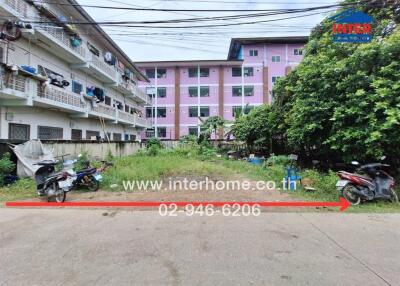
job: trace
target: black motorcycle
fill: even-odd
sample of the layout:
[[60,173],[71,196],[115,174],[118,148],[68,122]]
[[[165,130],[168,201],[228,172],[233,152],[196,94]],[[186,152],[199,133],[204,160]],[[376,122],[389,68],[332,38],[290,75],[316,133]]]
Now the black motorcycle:
[[72,190],[73,183],[76,179],[74,175],[68,172],[55,173],[55,167],[58,163],[58,161],[44,161],[34,164],[41,167],[35,172],[35,178],[37,187],[38,195],[41,196],[46,196],[49,202],[54,198],[56,202],[61,203],[65,202],[66,198],[66,194]]
[[389,167],[387,164],[377,163],[368,164],[360,166],[358,162],[355,161],[351,163],[358,167],[358,171],[360,174],[341,171],[337,172],[340,179],[337,183],[336,186],[346,200],[350,202],[353,205],[357,205],[364,201],[370,201],[378,199],[390,201],[397,204],[399,201],[398,196],[394,188],[395,186],[395,179],[382,169]]

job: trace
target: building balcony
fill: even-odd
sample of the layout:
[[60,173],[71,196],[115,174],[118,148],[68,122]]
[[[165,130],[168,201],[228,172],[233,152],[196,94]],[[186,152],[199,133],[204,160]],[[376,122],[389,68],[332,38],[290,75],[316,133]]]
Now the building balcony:
[[115,84],[118,82],[117,77],[117,73],[116,69],[112,66],[106,63],[105,61],[98,57],[88,52],[90,55],[88,61],[88,66],[89,72],[90,72],[95,75],[98,79],[107,84]]
[[83,45],[76,47],[72,46],[71,41],[71,36],[67,33],[66,33],[62,27],[46,25],[35,26],[36,29],[33,37],[40,46],[57,56],[61,58],[72,65],[81,64],[86,64],[86,50]]
[[118,110],[117,114],[117,118],[118,122],[123,124],[132,125],[132,127],[135,123],[135,116],[129,113],[128,113]]
[[135,127],[142,128],[150,128],[151,126],[150,121],[145,118],[140,117],[137,115],[135,115]]
[[110,106],[99,104],[95,105],[97,106],[92,107],[90,111],[89,112],[89,116],[94,117],[101,117],[107,120],[112,121],[116,123],[117,122],[116,115],[116,109]]
[[0,0],[0,11],[2,15],[12,15],[18,18],[19,19],[23,19],[27,17],[28,9],[28,3],[23,0]]
[[28,97],[28,88],[29,80],[27,77],[19,75],[15,75],[11,73],[7,73],[1,77],[0,78],[2,84],[0,86],[0,99],[4,100],[15,99],[27,99]]
[[146,105],[151,105],[152,103],[152,99],[144,92],[137,87],[134,87],[134,92],[133,94],[134,100],[138,102],[139,103]]
[[58,109],[70,113],[76,113],[85,114],[82,116],[86,117],[85,115],[87,112],[86,104],[82,102],[81,96],[72,92],[63,89],[55,86],[50,86],[46,88],[42,88],[41,84],[37,84],[37,96],[33,97],[34,105]]
[[117,77],[118,78],[118,82],[115,84],[111,85],[111,87],[123,94],[126,95],[133,95],[135,86],[134,85],[131,81],[126,80],[122,78],[122,75],[118,74]]

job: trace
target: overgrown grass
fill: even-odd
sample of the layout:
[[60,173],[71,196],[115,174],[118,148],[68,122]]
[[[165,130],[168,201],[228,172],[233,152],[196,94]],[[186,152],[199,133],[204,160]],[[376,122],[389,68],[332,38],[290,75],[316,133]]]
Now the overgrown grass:
[[0,188],[0,202],[14,201],[19,200],[32,198],[37,196],[36,191],[35,192],[36,187],[35,182],[31,179],[20,179],[20,180],[10,186],[7,187],[7,186]]
[[[197,156],[183,156],[174,152],[164,152],[156,156],[149,156],[144,154],[140,154],[126,157],[114,160],[114,166],[107,171],[104,176],[104,180],[102,184],[104,189],[122,191],[122,181],[152,181],[166,179],[173,177],[188,177],[192,176],[207,177],[211,179],[219,179],[228,180],[232,175],[232,171],[220,164],[216,164],[215,161],[200,160]],[[117,185],[119,187],[111,188],[112,185]]]

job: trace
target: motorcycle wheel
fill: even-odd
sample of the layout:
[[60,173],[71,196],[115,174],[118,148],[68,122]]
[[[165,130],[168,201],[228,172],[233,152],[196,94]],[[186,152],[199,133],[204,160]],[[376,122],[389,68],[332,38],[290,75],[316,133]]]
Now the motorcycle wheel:
[[395,190],[393,189],[389,190],[391,191],[391,196],[390,201],[393,203],[399,204],[397,203],[399,203],[399,199],[397,194]]
[[[57,194],[54,198],[57,203],[64,203],[66,199],[66,192],[60,189],[57,182],[53,184],[53,188],[54,188]],[[51,198],[48,198],[49,203],[51,200]]]
[[343,196],[350,204],[356,206],[354,205],[359,205],[361,202],[361,198],[357,195],[353,193],[353,189],[356,188],[352,185],[347,185],[343,190]]
[[98,191],[98,190],[100,186],[99,181],[98,181],[92,176],[90,177],[90,181],[87,185],[87,186],[89,190],[90,191],[94,192]]

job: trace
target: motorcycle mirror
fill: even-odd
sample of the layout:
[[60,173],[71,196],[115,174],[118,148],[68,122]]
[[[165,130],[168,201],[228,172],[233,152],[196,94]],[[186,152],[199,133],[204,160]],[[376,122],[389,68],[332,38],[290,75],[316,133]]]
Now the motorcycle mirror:
[[359,162],[355,161],[354,161],[351,162],[352,165],[357,165],[355,166],[359,165]]

